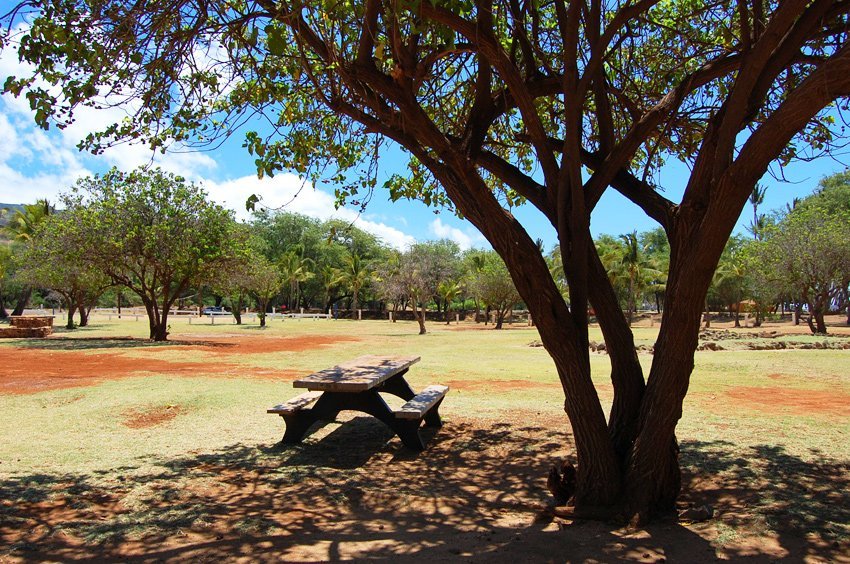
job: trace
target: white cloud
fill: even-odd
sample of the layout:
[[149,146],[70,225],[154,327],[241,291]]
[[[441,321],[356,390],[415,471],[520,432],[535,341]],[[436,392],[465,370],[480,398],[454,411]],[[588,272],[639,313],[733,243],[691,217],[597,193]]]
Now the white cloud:
[[[253,194],[260,196],[264,205],[321,219],[341,219],[377,236],[393,247],[404,249],[415,242],[414,237],[381,221],[347,208],[335,209],[333,196],[306,183],[293,174],[281,174],[261,180],[254,175],[223,181],[215,180],[214,173],[219,171],[216,161],[207,153],[188,151],[179,153],[179,147],[171,147],[166,154],[154,153],[146,145],[124,144],[109,148],[96,157],[78,151],[76,145],[91,132],[102,130],[132,115],[133,103],[106,109],[76,108],[74,123],[63,129],[52,128],[46,132],[35,126],[33,113],[24,97],[16,98],[7,95],[0,99],[0,137],[8,146],[0,155],[0,202],[24,203],[45,197],[55,202],[58,193],[67,191],[79,177],[92,174],[88,167],[100,172],[113,165],[127,171],[142,165],[152,164],[201,183],[214,201],[236,211],[239,217],[248,218],[244,202]],[[0,52],[0,76],[29,76],[33,70],[19,61],[13,48]],[[204,61],[211,63],[220,53],[213,49],[208,53],[195,53]]]
[[457,243],[461,250],[466,250],[478,245],[482,245],[486,244],[486,240],[478,233],[470,229],[464,230],[443,223],[441,219],[437,217],[429,226],[429,231],[439,238],[449,239]]
[[324,191],[315,188],[310,182],[306,182],[293,173],[283,173],[271,178],[260,179],[255,176],[245,176],[223,182],[205,181],[204,186],[212,199],[237,212],[238,217],[247,218],[249,214],[245,209],[245,201],[253,194],[261,198],[261,205],[282,211],[298,213],[323,220],[338,219],[352,223],[356,226],[379,237],[387,244],[401,250],[415,242],[415,238],[380,221],[373,221],[351,209],[346,208],[334,209],[334,196]]

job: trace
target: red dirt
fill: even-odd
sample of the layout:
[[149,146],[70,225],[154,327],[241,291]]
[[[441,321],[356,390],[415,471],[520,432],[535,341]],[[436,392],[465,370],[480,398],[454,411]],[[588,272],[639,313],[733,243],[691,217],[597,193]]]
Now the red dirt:
[[161,347],[157,350],[183,350],[187,345],[194,350],[200,350],[218,354],[242,354],[284,352],[299,352],[344,342],[356,342],[361,340],[355,337],[315,335],[310,335],[294,337],[265,337],[223,336],[219,334],[214,337],[206,338],[199,336],[204,340],[185,340],[177,342],[175,347]]
[[740,386],[726,390],[726,395],[745,407],[774,413],[779,409],[784,409],[793,414],[806,415],[830,415],[850,417],[850,396],[838,390],[827,391],[821,390],[808,390],[781,388]]
[[0,394],[27,394],[60,389],[88,386],[107,380],[140,375],[151,372],[166,372],[171,375],[194,376],[199,374],[225,376],[255,377],[288,380],[300,375],[300,372],[251,368],[241,365],[216,362],[214,367],[207,363],[173,362],[155,359],[143,359],[108,353],[81,353],[77,351],[55,351],[32,349],[5,348],[0,348],[0,366],[4,366],[0,378]]
[[[263,369],[217,361],[214,366],[207,362],[175,362],[152,358],[129,357],[122,354],[124,349],[118,347],[115,352],[82,352],[78,350],[61,350],[0,347],[0,366],[4,367],[0,379],[0,394],[26,394],[66,388],[87,386],[107,380],[140,375],[149,372],[166,372],[173,375],[193,376],[199,374],[231,377],[235,376],[287,380],[303,375],[301,371]],[[214,339],[174,341],[173,345],[155,346],[134,350],[152,355],[164,350],[203,351],[217,355],[252,354],[287,351],[299,352],[340,342],[358,341],[352,337],[309,336],[276,338],[258,337],[230,337],[217,335]],[[53,345],[55,341],[66,341],[77,344],[86,342],[125,341],[132,344],[140,341],[129,338],[105,339],[54,338],[46,341]]]
[[174,419],[180,414],[185,413],[185,409],[176,405],[169,405],[167,406],[159,406],[143,410],[132,409],[127,411],[123,414],[126,419],[122,422],[126,427],[134,429],[149,428],[165,423]]
[[549,388],[560,388],[559,382],[546,383],[512,379],[513,380],[494,380],[488,379],[480,381],[468,381],[458,380],[444,382],[453,390],[473,390],[485,392],[496,391],[508,391],[522,389]]

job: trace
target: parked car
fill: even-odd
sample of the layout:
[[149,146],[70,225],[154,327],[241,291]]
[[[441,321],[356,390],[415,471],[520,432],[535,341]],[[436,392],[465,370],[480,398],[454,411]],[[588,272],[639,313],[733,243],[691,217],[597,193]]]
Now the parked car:
[[203,308],[202,313],[204,315],[228,315],[231,313],[227,311],[222,307],[208,306]]

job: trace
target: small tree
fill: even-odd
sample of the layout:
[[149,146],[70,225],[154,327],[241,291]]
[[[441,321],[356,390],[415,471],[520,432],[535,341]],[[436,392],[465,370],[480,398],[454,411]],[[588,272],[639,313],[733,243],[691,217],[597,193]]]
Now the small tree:
[[843,212],[830,213],[830,210],[816,202],[812,202],[807,205],[799,206],[786,215],[776,226],[765,231],[765,244],[762,248],[762,260],[769,266],[778,289],[782,292],[807,305],[809,313],[808,322],[812,333],[827,333],[824,317],[831,305],[840,299],[850,273],[850,240],[847,235],[850,224],[850,214]]
[[75,246],[72,239],[73,227],[77,220],[73,215],[73,210],[59,215],[53,215],[39,225],[32,233],[21,260],[22,266],[16,275],[26,285],[51,289],[62,296],[67,306],[67,329],[74,329],[74,313],[79,311],[80,327],[88,326],[88,313],[106,289],[112,285],[110,278],[100,269],[87,263],[84,248]]
[[151,340],[166,341],[168,333],[168,313],[175,301],[191,287],[197,287],[210,282],[241,259],[247,251],[245,236],[232,217],[232,213],[217,205],[209,202],[203,190],[179,177],[157,169],[150,170],[142,169],[126,173],[113,169],[102,176],[82,178],[64,200],[71,213],[63,224],[69,244],[79,249],[81,257],[89,267],[99,269],[106,273],[114,283],[125,287],[139,296],[147,312]]
[[496,320],[495,329],[502,329],[503,323],[506,317],[512,310],[514,306],[522,300],[503,261],[495,252],[487,252],[484,267],[479,271],[476,280],[477,292],[481,299],[488,308],[496,312]]
[[266,327],[266,316],[270,301],[278,295],[287,281],[285,277],[275,265],[261,257],[257,257],[252,260],[252,269],[250,275],[247,279],[248,288],[256,300],[258,308],[258,315],[261,327]]

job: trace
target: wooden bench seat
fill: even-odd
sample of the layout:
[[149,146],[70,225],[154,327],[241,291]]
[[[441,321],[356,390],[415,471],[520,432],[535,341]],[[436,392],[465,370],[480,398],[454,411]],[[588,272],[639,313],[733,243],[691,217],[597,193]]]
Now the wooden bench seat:
[[308,391],[285,402],[267,410],[267,413],[281,414],[282,415],[295,413],[307,407],[317,401],[322,394],[322,391]]
[[430,385],[398,409],[394,411],[395,416],[400,419],[419,420],[425,417],[429,410],[441,400],[446,394],[449,388],[443,385]]

